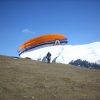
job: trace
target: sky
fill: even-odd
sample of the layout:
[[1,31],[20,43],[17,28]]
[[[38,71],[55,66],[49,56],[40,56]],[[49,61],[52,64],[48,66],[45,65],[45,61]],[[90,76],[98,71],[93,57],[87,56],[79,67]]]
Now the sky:
[[68,40],[68,44],[66,45],[75,45],[88,44],[94,42],[99,42],[100,40],[100,0],[0,0],[0,55],[14,56],[18,56],[18,55],[17,51],[19,46],[24,42],[32,38],[45,34],[54,33],[58,33],[62,34],[66,36]]

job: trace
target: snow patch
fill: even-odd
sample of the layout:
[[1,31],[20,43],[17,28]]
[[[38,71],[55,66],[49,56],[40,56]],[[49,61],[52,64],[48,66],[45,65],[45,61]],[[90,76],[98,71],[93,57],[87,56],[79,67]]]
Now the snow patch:
[[20,55],[20,57],[24,58],[28,57],[34,60],[45,61],[46,61],[46,58],[45,57],[48,52],[48,51],[52,54],[51,58],[51,62],[54,62],[67,64],[73,60],[82,59],[80,60],[85,60],[91,62],[95,62],[99,64],[100,64],[100,42],[93,42],[93,43],[81,45],[76,45],[74,46],[70,45],[66,45],[52,46],[46,47],[39,49],[36,50],[32,49],[25,52]]

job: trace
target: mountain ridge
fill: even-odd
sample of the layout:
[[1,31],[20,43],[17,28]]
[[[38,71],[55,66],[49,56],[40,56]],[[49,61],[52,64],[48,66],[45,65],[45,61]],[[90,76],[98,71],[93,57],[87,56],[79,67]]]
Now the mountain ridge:
[[53,46],[41,48],[36,50],[32,49],[21,54],[21,55],[19,56],[23,58],[28,57],[34,60],[45,61],[46,63],[46,59],[45,57],[48,52],[48,51],[52,54],[51,61],[51,62],[62,63],[67,64],[73,60],[82,59],[80,60],[85,60],[91,63],[95,63],[100,64],[100,42],[92,42],[94,43],[79,45],[65,45]]

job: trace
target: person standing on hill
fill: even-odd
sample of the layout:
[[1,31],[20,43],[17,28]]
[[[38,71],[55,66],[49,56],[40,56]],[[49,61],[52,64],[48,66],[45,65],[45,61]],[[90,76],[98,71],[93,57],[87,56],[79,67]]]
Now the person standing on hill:
[[49,51],[46,56],[47,60],[47,63],[50,63],[51,57],[51,53]]

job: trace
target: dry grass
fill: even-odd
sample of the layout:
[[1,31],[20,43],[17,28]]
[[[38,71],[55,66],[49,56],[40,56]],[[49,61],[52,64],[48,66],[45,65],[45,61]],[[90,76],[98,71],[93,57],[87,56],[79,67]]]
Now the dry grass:
[[93,69],[89,69],[78,67],[73,66],[69,65],[52,63],[53,64],[48,64],[43,62],[35,61],[28,59],[24,59],[20,58],[18,59],[11,57],[4,56],[0,56],[0,100],[100,100],[100,70]]

